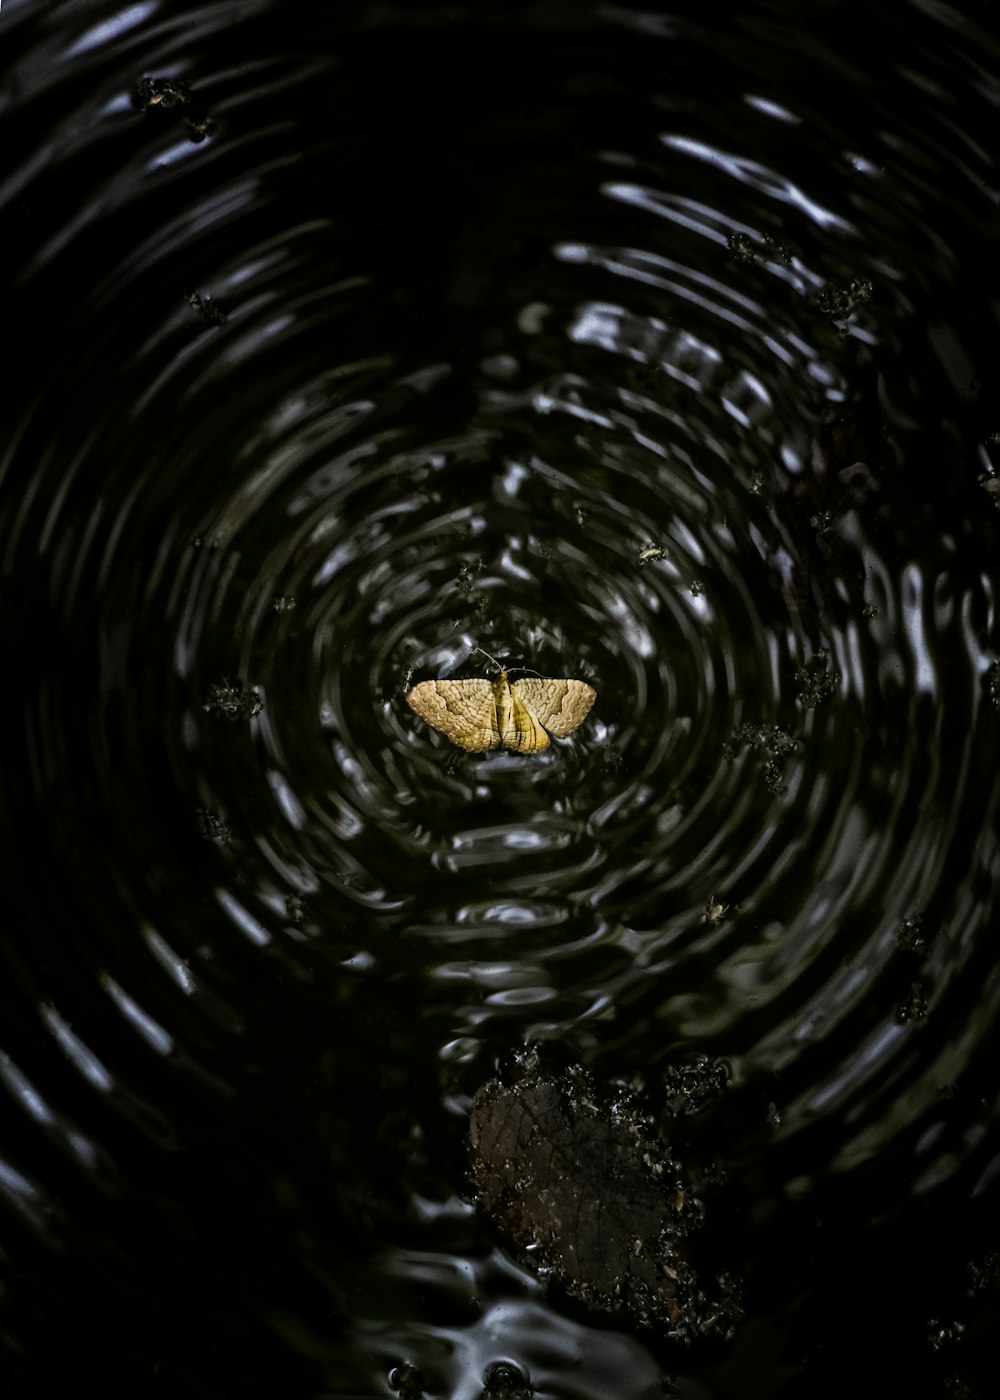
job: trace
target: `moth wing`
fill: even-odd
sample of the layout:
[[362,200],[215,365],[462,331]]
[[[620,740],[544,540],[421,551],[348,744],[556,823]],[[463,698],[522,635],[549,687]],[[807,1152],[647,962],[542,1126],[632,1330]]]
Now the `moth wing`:
[[496,720],[496,705],[493,683],[484,679],[433,680],[420,683],[406,695],[407,702],[416,713],[458,745],[470,751],[481,751],[496,747],[501,743]]
[[518,752],[536,752],[549,746],[549,739],[544,728],[540,725],[531,710],[523,701],[516,691],[516,684],[511,686],[512,698],[509,724],[502,736],[503,741],[506,746]]
[[587,716],[596,698],[596,691],[588,683],[572,679],[525,678],[513,683],[511,687],[516,701],[520,701],[536,722],[558,738],[565,737],[576,729]]

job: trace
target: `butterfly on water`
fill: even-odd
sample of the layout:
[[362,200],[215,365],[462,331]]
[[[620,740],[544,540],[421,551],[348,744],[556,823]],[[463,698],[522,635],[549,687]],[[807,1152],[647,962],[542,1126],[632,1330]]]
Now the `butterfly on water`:
[[591,685],[579,680],[530,677],[511,682],[503,668],[497,680],[475,679],[425,681],[415,686],[405,698],[415,712],[458,745],[470,751],[482,751],[503,746],[521,752],[536,752],[549,746],[549,734],[561,739],[572,732],[583,722],[597,696]]

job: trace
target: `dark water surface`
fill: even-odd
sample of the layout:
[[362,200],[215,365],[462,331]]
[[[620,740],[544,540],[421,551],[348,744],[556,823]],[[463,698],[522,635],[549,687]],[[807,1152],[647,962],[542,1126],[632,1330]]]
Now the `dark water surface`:
[[[0,384],[0,594],[6,662],[0,696],[0,1395],[37,1395],[66,1375],[151,1395],[582,1400],[871,1395],[987,1397],[1000,1367],[1000,944],[998,938],[1000,275],[1000,45],[990,4],[747,3],[725,22],[706,5],[639,8],[591,3],[102,3],[5,0],[0,15],[0,218],[5,366]],[[472,1201],[465,1140],[472,1097],[507,1056],[529,1041],[636,1091],[662,1126],[703,1215],[698,1268],[741,1281],[744,1317],[732,1338],[687,1347],[581,1306],[509,1253]],[[538,755],[464,755],[405,706],[413,681],[491,674],[478,644],[507,664],[591,682],[599,699],[579,733]]]

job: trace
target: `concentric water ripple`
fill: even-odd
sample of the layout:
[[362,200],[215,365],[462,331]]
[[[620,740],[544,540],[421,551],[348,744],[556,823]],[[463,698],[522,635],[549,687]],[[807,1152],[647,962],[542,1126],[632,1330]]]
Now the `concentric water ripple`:
[[[0,1060],[0,1335],[17,1395],[66,1362],[191,1395],[253,1385],[280,1394],[650,1397],[670,1370],[685,1395],[829,1393],[877,1335],[894,1380],[987,1394],[996,1314],[996,959],[998,662],[995,363],[996,39],[943,7],[815,7],[807,27],[788,6],[761,4],[710,30],[685,13],[531,4],[447,12],[425,7],[8,4],[0,15],[8,365],[0,395],[0,597],[8,646]],[[532,1039],[645,1091],[707,1203],[703,1267],[746,1279],[746,1322],[728,1351],[688,1359],[651,1337],[604,1330],[507,1258],[469,1201],[463,1139],[471,1097],[506,1053]],[[418,719],[403,697],[418,680],[494,674],[495,665],[587,680],[599,697],[582,729],[538,755],[464,753]],[[708,1110],[683,1117],[670,1088],[705,1065]],[[857,1335],[830,1343],[849,1280]]]

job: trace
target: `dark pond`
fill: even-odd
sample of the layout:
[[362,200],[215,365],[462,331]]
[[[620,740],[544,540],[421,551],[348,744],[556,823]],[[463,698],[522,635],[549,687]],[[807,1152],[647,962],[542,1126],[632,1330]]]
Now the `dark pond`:
[[[0,601],[6,662],[0,696],[0,1392],[6,1399],[104,1379],[108,1394],[500,1400],[993,1395],[1000,1361],[1000,963],[998,873],[1000,426],[1000,19],[989,3],[748,3],[731,10],[536,0],[469,4],[4,0],[0,14],[0,241],[4,367],[0,383]],[[538,1267],[475,1202],[466,1138],[475,1095],[531,1043],[605,1095],[628,1094],[668,1145],[671,1200],[699,1216],[689,1256],[707,1290],[728,1289],[732,1324],[685,1346],[671,1337],[672,1293],[657,1327],[588,1304],[568,1273]],[[589,682],[598,699],[581,728],[537,754],[462,752],[405,705],[414,682],[495,675],[479,646],[506,665]],[[605,1183],[579,1186],[580,1228],[605,1201]]]

